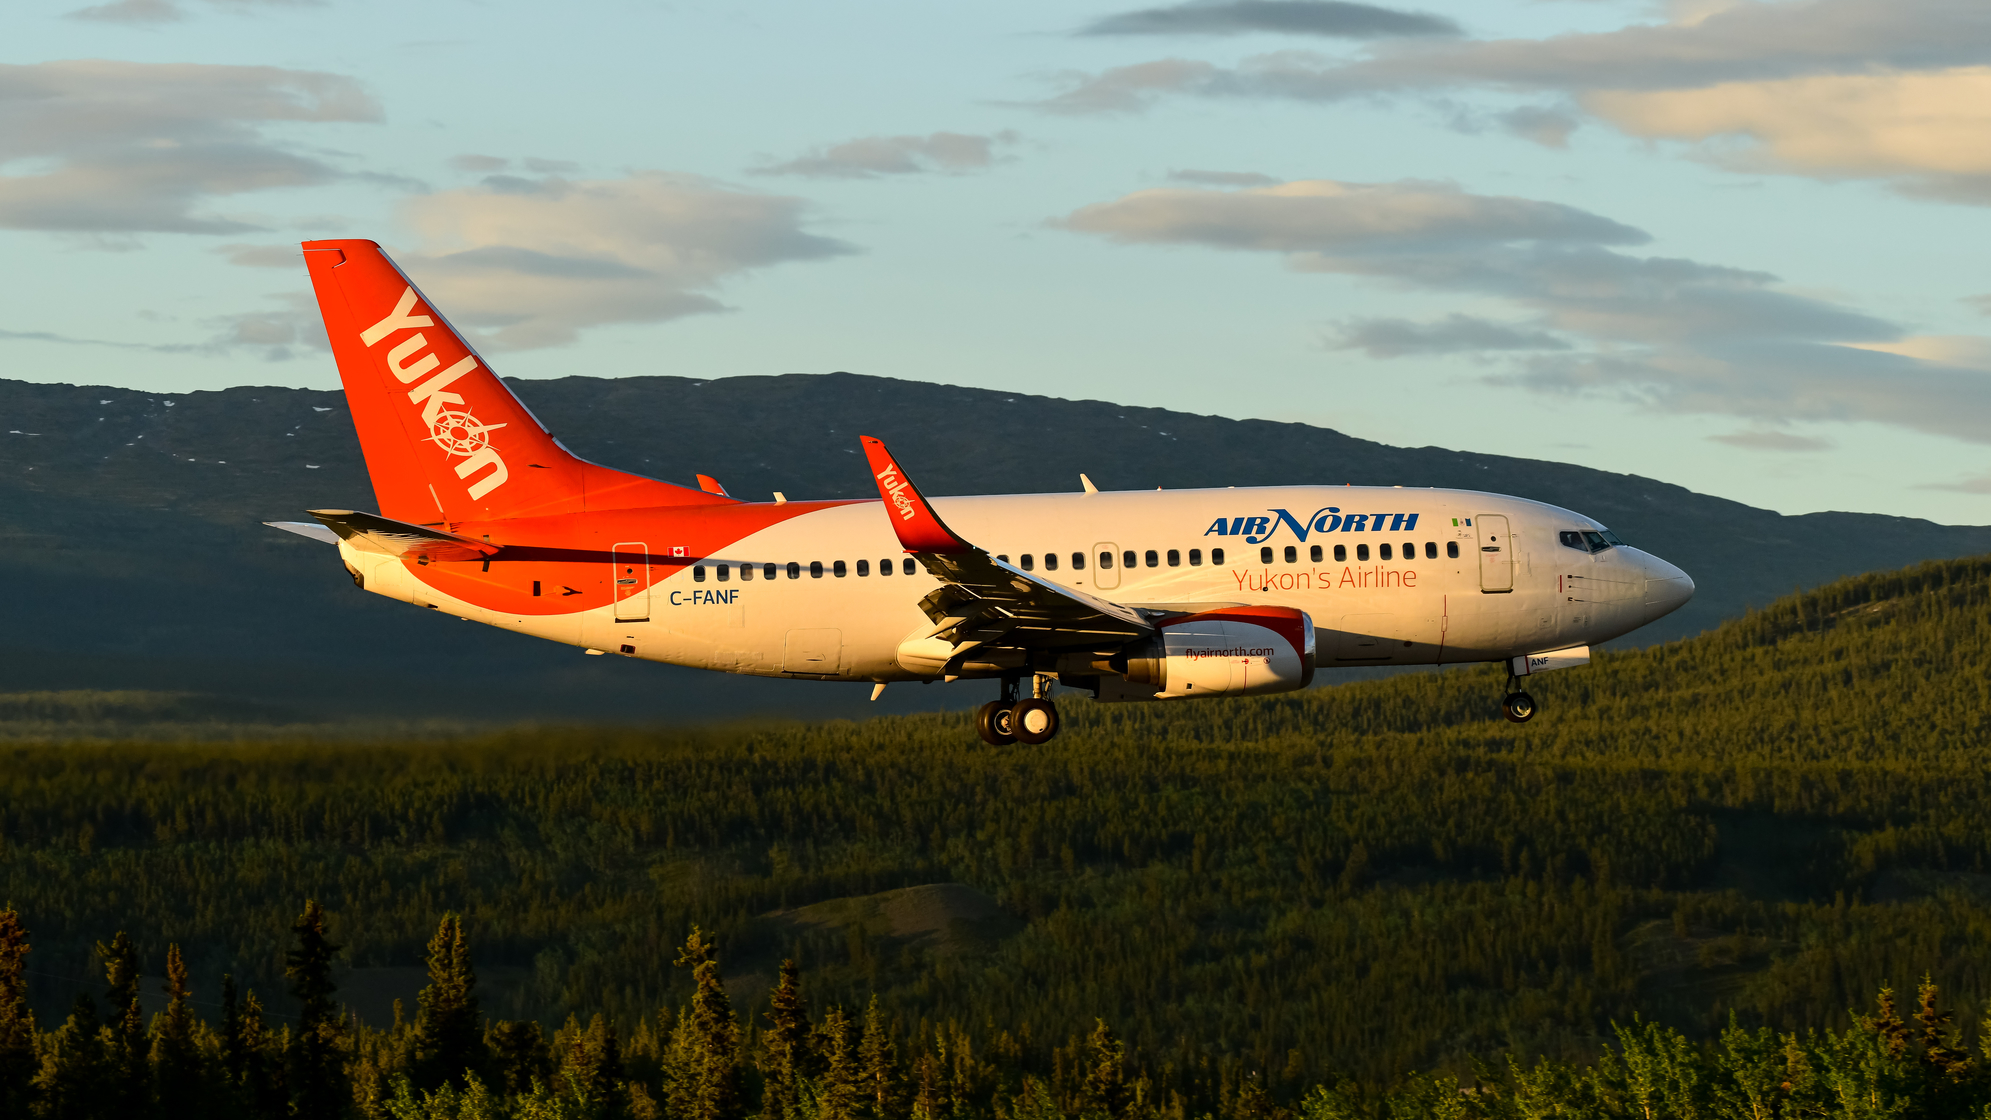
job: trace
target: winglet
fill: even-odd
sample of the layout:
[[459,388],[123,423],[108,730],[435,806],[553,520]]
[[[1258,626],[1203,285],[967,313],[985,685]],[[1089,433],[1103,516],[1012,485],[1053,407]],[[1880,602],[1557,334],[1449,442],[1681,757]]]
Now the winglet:
[[893,525],[903,547],[910,552],[962,553],[978,551],[945,525],[918,489],[905,474],[882,442],[868,435],[859,437]]
[[709,475],[697,474],[696,479],[702,491],[724,497],[730,497],[723,485]]

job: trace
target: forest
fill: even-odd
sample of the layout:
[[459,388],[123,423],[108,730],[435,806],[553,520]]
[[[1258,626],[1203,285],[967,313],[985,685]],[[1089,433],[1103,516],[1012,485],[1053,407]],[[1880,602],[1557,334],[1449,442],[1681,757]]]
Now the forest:
[[[457,738],[209,743],[21,742],[0,747],[0,889],[20,951],[0,947],[0,1062],[11,1062],[6,1115],[59,1116],[214,1113],[359,1115],[976,1116],[1738,1116],[1978,1114],[1989,1102],[1980,1018],[1991,991],[1991,785],[1983,759],[1991,710],[1991,560],[1972,558],[1859,577],[1779,601],[1708,633],[1531,680],[1544,714],[1520,727],[1498,717],[1499,675],[1486,668],[1408,675],[1204,706],[1066,704],[1066,732],[1046,746],[984,747],[959,714],[686,730],[533,727]],[[399,1013],[361,1011],[356,993],[406,972],[427,978]],[[125,1086],[124,1105],[56,1085]],[[806,1004],[807,1025],[780,1026],[782,998]],[[800,1038],[788,1060],[768,1056],[771,1036]]]

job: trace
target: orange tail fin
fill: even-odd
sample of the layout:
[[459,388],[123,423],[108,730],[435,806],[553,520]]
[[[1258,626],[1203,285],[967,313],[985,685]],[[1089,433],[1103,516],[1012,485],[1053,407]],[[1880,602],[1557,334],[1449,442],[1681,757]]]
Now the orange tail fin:
[[303,242],[305,257],[382,515],[417,524],[480,521],[631,507],[728,502],[732,499],[600,467],[575,457],[560,445],[374,242],[363,239]]

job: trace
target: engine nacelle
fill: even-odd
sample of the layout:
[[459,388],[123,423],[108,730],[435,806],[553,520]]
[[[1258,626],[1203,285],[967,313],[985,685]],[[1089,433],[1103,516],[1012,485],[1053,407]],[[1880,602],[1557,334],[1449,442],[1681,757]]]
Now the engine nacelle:
[[1215,610],[1163,622],[1157,637],[1112,659],[1111,667],[1132,683],[1153,686],[1155,699],[1195,698],[1277,693],[1303,688],[1311,682],[1315,667],[1315,626],[1304,611],[1282,607],[1250,606]]

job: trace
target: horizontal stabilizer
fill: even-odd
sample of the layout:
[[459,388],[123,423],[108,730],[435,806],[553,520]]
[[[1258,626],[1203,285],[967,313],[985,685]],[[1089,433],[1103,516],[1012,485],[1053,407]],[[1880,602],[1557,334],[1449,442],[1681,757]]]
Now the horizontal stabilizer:
[[488,557],[500,551],[502,546],[432,528],[393,520],[372,514],[347,510],[309,510],[308,512],[339,538],[361,550],[392,556],[430,561],[472,561]]
[[272,521],[262,523],[268,526],[325,543],[336,545],[340,539],[338,535],[322,524],[311,522],[286,522]]

